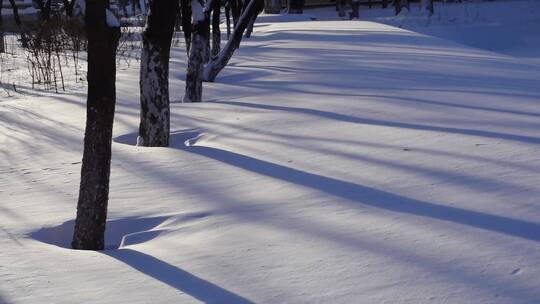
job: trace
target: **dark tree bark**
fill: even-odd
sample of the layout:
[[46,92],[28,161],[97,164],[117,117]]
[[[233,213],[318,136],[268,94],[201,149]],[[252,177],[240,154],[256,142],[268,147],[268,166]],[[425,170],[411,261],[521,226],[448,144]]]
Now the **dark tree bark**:
[[181,11],[182,19],[182,29],[184,33],[184,35],[186,46],[186,51],[188,55],[190,53],[191,41],[192,30],[191,25],[191,5],[190,0],[180,0]]
[[119,27],[108,27],[106,17],[107,0],[86,0],[85,26],[88,39],[88,78],[87,117],[81,175],[81,179],[74,233],[72,243],[73,249],[100,250],[104,249],[104,236],[107,212],[111,154],[111,146],[115,101],[116,51],[120,34]]
[[205,81],[213,82],[219,73],[227,64],[234,53],[235,49],[239,47],[243,34],[252,18],[259,12],[263,10],[264,6],[264,0],[251,0],[246,9],[240,18],[238,25],[234,29],[232,36],[216,58],[213,58],[204,68],[202,76]]
[[227,39],[229,39],[231,33],[231,29],[230,12],[231,11],[230,8],[229,2],[228,0],[225,6],[225,16],[227,32]]
[[259,11],[253,16],[252,16],[246,29],[245,37],[248,38],[250,38],[253,31],[254,25],[258,16],[261,12],[263,10]]
[[343,17],[345,17],[346,13],[345,12],[346,0],[336,0],[336,9],[338,12],[338,16]]
[[18,26],[20,29],[22,25],[21,22],[20,17],[18,12],[18,8],[15,2],[15,0],[9,0],[10,4],[12,8],[13,13],[13,17],[17,26]]
[[138,145],[166,147],[169,145],[170,116],[169,101],[169,65],[170,51],[178,7],[178,0],[151,0],[148,14],[146,27],[143,33],[143,46],[141,54],[140,83],[140,102],[141,108]]
[[351,11],[349,17],[349,19],[359,19],[359,14],[360,8],[359,10],[360,4],[360,0],[352,0],[350,1],[351,7]]
[[3,21],[2,12],[3,4],[3,0],[0,0],[0,53],[4,53],[5,51],[5,45],[3,27]]
[[[76,0],[63,0],[63,3],[66,15],[69,17],[71,17],[73,13],[73,9],[75,1]],[[125,4],[123,7],[125,8]]]
[[238,2],[238,0],[228,0],[229,2],[232,15],[233,19],[233,28],[235,28],[238,22],[238,20],[240,16],[241,5]]
[[221,47],[221,38],[220,25],[221,5],[221,1],[219,0],[213,0],[212,5],[212,46],[211,55],[212,57],[217,56],[217,55],[220,51]]
[[279,14],[281,10],[281,1],[279,0],[265,0],[264,11],[265,13],[270,14]]
[[[188,65],[187,69],[185,94],[182,102],[198,102],[202,101],[202,67],[209,51],[208,49],[209,35],[209,18],[205,15],[203,8],[205,3],[201,0],[192,0],[191,4],[192,8],[192,14],[194,17],[192,23],[192,43],[188,59]],[[196,15],[199,18],[195,18]]]

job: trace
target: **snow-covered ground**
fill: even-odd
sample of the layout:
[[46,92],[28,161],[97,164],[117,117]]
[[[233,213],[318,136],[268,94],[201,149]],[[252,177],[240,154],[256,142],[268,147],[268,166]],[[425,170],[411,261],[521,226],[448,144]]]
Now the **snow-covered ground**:
[[[411,30],[416,32],[441,38],[478,48],[521,58],[540,63],[540,8],[537,0],[508,0],[486,1],[479,0],[470,2],[454,3],[435,2],[435,14],[429,17],[422,11],[417,3],[412,3],[410,11],[404,9],[398,18],[394,16],[394,9],[390,6],[386,9],[361,7],[361,19],[383,23]],[[324,8],[306,10],[307,14],[320,20],[331,20],[336,18],[334,12]]]
[[[136,65],[118,71],[118,101],[114,135],[107,248],[103,253],[67,250],[71,236],[78,189],[85,116],[85,88],[67,94],[51,94],[35,91],[0,99],[0,303],[476,303],[538,303],[540,299],[540,67],[525,59],[473,48],[436,37],[370,21],[309,21],[266,23],[262,17],[253,37],[245,43],[214,84],[205,84],[205,103],[172,104],[172,148],[146,148],[134,146],[138,123],[138,73]],[[172,99],[182,99],[185,73],[185,50],[174,47],[171,68]]]

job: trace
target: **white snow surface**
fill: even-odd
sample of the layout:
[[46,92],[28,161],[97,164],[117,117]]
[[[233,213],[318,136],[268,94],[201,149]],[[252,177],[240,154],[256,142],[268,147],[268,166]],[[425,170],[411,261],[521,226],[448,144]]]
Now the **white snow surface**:
[[[527,60],[467,46],[439,38],[369,21],[301,21],[259,24],[214,83],[205,83],[203,103],[173,103],[171,107],[171,148],[136,147],[138,123],[138,65],[118,70],[117,93],[106,251],[76,251],[69,249],[78,192],[85,118],[85,88],[66,94],[20,93],[0,100],[0,303],[432,303],[540,303],[540,67]],[[171,63],[171,98],[181,100],[186,66],[184,47],[173,47]]]

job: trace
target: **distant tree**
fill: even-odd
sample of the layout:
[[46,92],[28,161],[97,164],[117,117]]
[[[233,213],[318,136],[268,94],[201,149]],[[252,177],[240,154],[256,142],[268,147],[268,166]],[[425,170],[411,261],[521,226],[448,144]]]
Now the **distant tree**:
[[5,45],[3,27],[3,19],[2,12],[3,4],[3,0],[0,0],[0,53],[4,53],[5,51]]
[[434,12],[434,7],[433,0],[421,0],[421,3],[420,3],[422,10],[423,10],[427,11],[429,15],[432,15]]
[[395,10],[395,14],[396,16],[399,15],[399,14],[403,8],[407,8],[408,11],[410,9],[410,5],[409,0],[395,0],[394,2]]
[[141,108],[138,145],[146,146],[160,146],[165,147],[169,145],[170,114],[169,105],[169,63],[171,43],[178,10],[178,0],[151,0],[147,17],[146,26],[142,36],[143,44],[141,55],[140,80],[140,102]]
[[303,14],[303,10],[305,2],[305,0],[290,0],[288,1],[289,5],[289,11],[288,9],[289,14]]
[[116,66],[116,51],[120,35],[119,23],[110,12],[107,12],[108,0],[86,0],[85,11],[85,27],[88,40],[87,52],[88,56],[88,73],[87,116],[81,174],[81,178],[74,233],[72,243],[73,249],[100,250],[104,249],[104,235],[106,222],[108,201],[111,152],[112,130],[116,97],[115,88]]

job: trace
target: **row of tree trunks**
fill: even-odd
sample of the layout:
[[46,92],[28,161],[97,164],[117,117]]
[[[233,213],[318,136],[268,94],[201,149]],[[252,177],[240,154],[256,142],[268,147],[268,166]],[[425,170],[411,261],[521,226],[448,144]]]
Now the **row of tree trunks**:
[[106,11],[108,4],[108,0],[86,0],[85,26],[88,40],[88,75],[87,116],[81,174],[81,179],[74,233],[72,243],[73,249],[100,250],[104,249],[104,236],[107,212],[111,154],[112,131],[116,97],[115,90],[116,64],[116,51],[120,35],[119,27],[111,27],[107,24]]
[[169,62],[171,45],[178,8],[178,0],[151,0],[148,14],[146,27],[143,33],[143,46],[141,54],[140,79],[140,101],[141,109],[138,145],[167,147],[169,143],[170,117],[169,106]]

